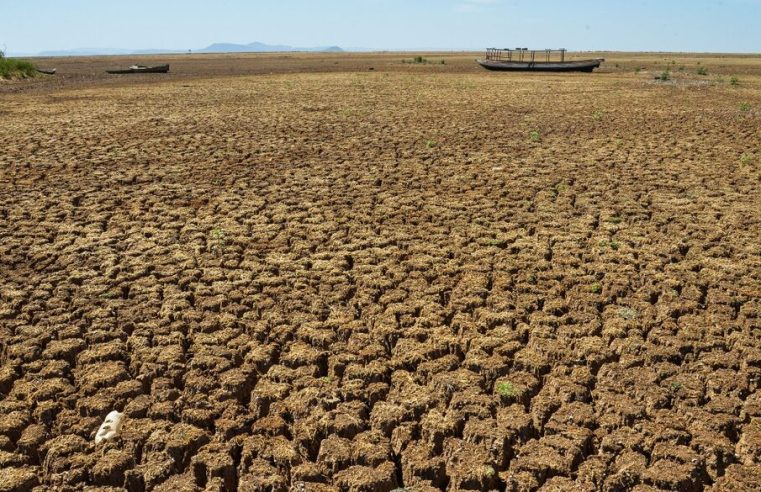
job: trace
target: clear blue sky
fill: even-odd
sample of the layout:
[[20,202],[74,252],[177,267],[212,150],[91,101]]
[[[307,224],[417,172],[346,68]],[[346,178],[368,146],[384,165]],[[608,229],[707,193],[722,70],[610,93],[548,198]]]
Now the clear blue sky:
[[10,53],[35,53],[41,51],[79,48],[170,49],[198,49],[215,42],[286,44],[305,47],[334,45],[372,49],[481,49],[488,46],[506,47],[527,46],[534,48],[559,47],[581,50],[761,52],[761,0],[407,0],[31,0],[0,0],[0,14],[3,18],[0,34],[0,49],[4,44]]

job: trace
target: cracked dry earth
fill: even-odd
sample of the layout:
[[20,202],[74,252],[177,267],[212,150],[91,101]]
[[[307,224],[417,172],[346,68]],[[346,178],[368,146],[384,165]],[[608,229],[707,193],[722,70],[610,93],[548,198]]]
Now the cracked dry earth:
[[[310,491],[472,490],[545,491],[757,490],[761,481],[761,229],[760,78],[748,74],[739,88],[724,84],[656,83],[631,73],[554,76],[445,72],[427,74],[372,72],[214,77],[125,85],[0,94],[0,484],[0,490],[59,489]],[[96,447],[93,438],[105,415],[115,409],[126,413],[119,439]]]

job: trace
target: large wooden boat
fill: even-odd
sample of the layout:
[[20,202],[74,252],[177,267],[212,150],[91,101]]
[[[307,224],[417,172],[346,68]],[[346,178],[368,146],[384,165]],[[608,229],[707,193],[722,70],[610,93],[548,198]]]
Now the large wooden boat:
[[168,64],[162,65],[150,67],[146,66],[138,65],[133,65],[126,69],[112,70],[106,70],[107,73],[112,74],[125,74],[148,73],[167,73],[169,70],[169,66]]
[[[566,50],[529,50],[525,48],[505,49],[488,48],[484,59],[477,59],[477,63],[488,70],[503,71],[535,71],[558,72],[591,72],[600,66],[605,59],[601,58],[582,60],[566,60]],[[553,55],[560,59],[552,60]]]

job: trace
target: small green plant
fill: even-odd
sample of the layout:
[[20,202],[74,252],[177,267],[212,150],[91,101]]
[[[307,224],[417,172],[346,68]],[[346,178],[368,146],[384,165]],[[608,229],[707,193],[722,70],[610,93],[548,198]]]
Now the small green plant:
[[601,248],[609,247],[613,250],[616,251],[620,249],[621,245],[617,241],[613,240],[602,240],[598,243]]
[[530,141],[536,143],[541,142],[541,137],[540,133],[536,131],[533,131],[529,133],[529,137]]
[[678,67],[678,71],[680,72],[684,72],[686,68],[685,65],[681,65]]
[[538,280],[537,275],[535,274],[531,274],[528,278],[528,283],[533,285],[537,284]]
[[617,215],[613,215],[607,219],[607,222],[614,224],[619,224],[622,222],[622,218],[621,217]]
[[750,165],[752,161],[752,157],[749,155],[745,153],[743,153],[740,158],[740,162],[742,166],[748,166]]
[[213,229],[210,234],[210,248],[215,254],[219,255],[226,244],[226,238],[225,231],[221,228],[218,227]]
[[638,314],[636,310],[628,307],[622,307],[618,309],[618,314],[622,319],[627,320],[632,320],[638,317]]
[[742,102],[741,104],[740,102],[739,108],[741,112],[749,112],[751,108],[750,104],[746,102]]
[[706,67],[704,66],[700,66],[697,70],[697,74],[703,76],[704,76],[708,75],[708,71]]
[[446,65],[446,60],[442,59],[440,62],[441,65]]
[[678,382],[675,381],[671,383],[670,388],[672,393],[676,393],[677,392],[682,388],[682,384]]
[[595,283],[590,286],[590,292],[596,294],[600,294],[602,291],[602,285],[598,283]]
[[516,396],[516,392],[513,383],[501,381],[503,382],[498,382],[495,388],[496,393],[501,396],[507,398],[512,398]]
[[429,63],[427,59],[421,56],[415,56],[415,57],[409,60],[405,59],[402,60],[402,63],[407,64],[424,64]]
[[598,121],[602,119],[604,113],[602,112],[604,111],[597,109],[593,114],[593,119]]
[[438,142],[434,140],[427,140],[426,143],[426,147],[430,149],[432,149],[438,146]]
[[735,76],[732,76],[730,79],[730,85],[735,86],[739,86],[740,84],[739,78]]
[[642,67],[636,67],[634,70],[635,74],[639,74],[642,70]]
[[656,80],[665,81],[663,82],[670,80],[671,77],[670,72],[667,68],[658,76],[656,76]]

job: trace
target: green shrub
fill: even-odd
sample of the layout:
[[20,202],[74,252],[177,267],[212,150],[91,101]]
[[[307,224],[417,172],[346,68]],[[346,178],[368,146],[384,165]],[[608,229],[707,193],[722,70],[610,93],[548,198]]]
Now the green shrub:
[[529,137],[531,142],[535,142],[536,143],[541,142],[541,137],[538,131],[533,131],[529,133]]
[[744,103],[740,103],[739,107],[740,111],[745,112],[749,112],[751,108],[750,104],[746,102],[742,102]]
[[739,79],[738,77],[734,76],[733,75],[730,79],[730,85],[734,86],[738,86],[740,84]]
[[704,76],[708,75],[708,71],[706,67],[702,66],[700,66],[697,70],[697,74],[703,76]]
[[665,70],[658,76],[656,76],[656,80],[666,81],[670,80],[670,72],[669,70]]
[[0,78],[8,78],[17,77],[24,78],[33,77],[37,74],[35,66],[31,63],[26,61],[13,58],[7,58],[2,50],[0,50]]
[[409,64],[427,64],[428,60],[422,56],[419,56],[419,55],[409,60],[405,59],[402,60],[402,63]]

